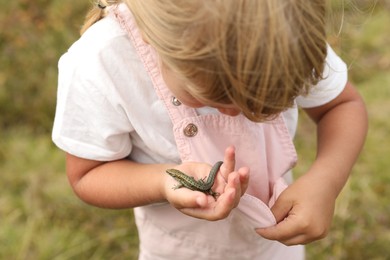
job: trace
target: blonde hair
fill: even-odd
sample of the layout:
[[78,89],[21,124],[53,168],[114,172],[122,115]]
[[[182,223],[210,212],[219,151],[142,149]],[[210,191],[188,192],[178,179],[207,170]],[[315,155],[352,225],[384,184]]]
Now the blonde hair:
[[307,93],[310,87],[321,79],[326,55],[325,10],[325,1],[315,0],[202,0],[124,0],[133,14],[142,33],[146,39],[156,50],[164,65],[190,83],[187,91],[196,99],[207,104],[232,104],[238,107],[246,117],[253,121],[261,121],[272,118],[293,105],[295,97]]
[[101,19],[106,16],[106,7],[112,5],[118,4],[122,2],[121,0],[98,0],[94,2],[93,6],[86,15],[84,23],[80,31],[81,36],[88,28]]

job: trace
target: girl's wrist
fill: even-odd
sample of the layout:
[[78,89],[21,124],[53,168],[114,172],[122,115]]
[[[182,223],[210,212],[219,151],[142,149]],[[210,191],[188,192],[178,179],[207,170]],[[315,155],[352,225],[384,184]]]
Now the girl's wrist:
[[319,163],[314,163],[307,173],[308,174],[314,176],[316,182],[319,183],[327,189],[330,195],[336,199],[340,193],[346,182],[350,173],[344,171],[346,170],[342,170],[333,165],[333,167],[328,167]]
[[173,186],[172,181],[172,177],[165,171],[169,169],[177,168],[178,165],[174,164],[163,164],[161,168],[160,176],[161,176],[159,184],[159,190],[161,195],[160,196],[162,201],[168,201],[168,192],[170,188],[171,190]]

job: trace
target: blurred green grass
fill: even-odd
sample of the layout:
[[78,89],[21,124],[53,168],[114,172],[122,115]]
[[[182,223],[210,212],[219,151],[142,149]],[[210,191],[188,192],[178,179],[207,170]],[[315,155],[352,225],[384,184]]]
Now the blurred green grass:
[[25,130],[13,129],[15,130],[3,132],[0,144],[2,153],[0,181],[3,189],[0,201],[0,259],[135,259],[137,252],[138,241],[134,227],[134,222],[130,210],[112,211],[91,207],[84,204],[73,194],[67,182],[64,166],[64,154],[53,145],[47,134],[33,134]]
[[[72,192],[66,178],[63,153],[54,147],[49,138],[54,114],[56,94],[57,60],[78,36],[78,31],[90,2],[86,1],[71,2],[54,0],[39,0],[32,2],[25,0],[3,2],[0,19],[0,181],[2,188],[0,199],[0,259],[136,259],[138,242],[131,210],[116,211],[99,209],[83,204]],[[338,199],[332,228],[327,238],[307,246],[307,259],[390,259],[390,141],[389,137],[390,129],[390,39],[388,26],[390,22],[390,0],[370,1],[366,0],[344,1],[328,1],[333,14],[329,16],[329,42],[349,65],[351,79],[365,98],[369,113],[370,127],[366,145],[349,181]],[[303,113],[296,141],[300,160],[296,170],[296,176],[304,173],[315,154],[315,128]]]

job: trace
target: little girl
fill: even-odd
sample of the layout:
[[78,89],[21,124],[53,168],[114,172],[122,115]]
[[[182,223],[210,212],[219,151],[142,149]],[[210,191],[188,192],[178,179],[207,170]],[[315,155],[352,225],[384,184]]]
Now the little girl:
[[[347,67],[326,43],[325,26],[325,1],[315,0],[125,0],[121,1],[99,1],[87,17],[82,36],[59,60],[58,100],[53,133],[54,143],[66,152],[67,175],[74,191],[82,200],[96,206],[110,208],[134,208],[140,243],[140,259],[304,259],[303,245],[324,237],[330,226],[336,200],[361,149],[366,134],[367,122],[365,107],[358,93],[347,81]],[[318,146],[316,158],[307,173],[288,186],[286,182],[291,176],[290,171],[296,163],[296,154],[292,141],[296,128],[298,106],[302,107],[318,126]],[[173,189],[178,183],[165,171],[173,167],[197,179],[205,178],[214,163],[222,159],[223,163],[219,170],[212,190],[219,194],[216,201],[212,196],[185,188]]]

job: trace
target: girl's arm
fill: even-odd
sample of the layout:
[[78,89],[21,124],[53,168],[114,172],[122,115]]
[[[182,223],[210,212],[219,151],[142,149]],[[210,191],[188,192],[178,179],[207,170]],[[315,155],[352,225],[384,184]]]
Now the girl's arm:
[[85,159],[74,156],[67,153],[66,160],[67,175],[74,192],[84,201],[95,206],[107,208],[129,208],[149,204],[155,202],[160,202],[165,200],[164,193],[164,187],[165,177],[164,170],[175,165],[154,164],[142,165],[125,159],[111,162],[103,162]]
[[216,179],[213,189],[221,194],[217,201],[201,192],[184,189],[171,189],[178,183],[164,171],[169,168],[175,168],[195,176],[210,172],[211,165],[200,163],[184,163],[180,165],[166,164],[141,164],[126,159],[109,162],[102,162],[84,159],[68,154],[66,160],[68,178],[75,193],[84,201],[92,205],[107,208],[131,208],[148,204],[167,201],[185,214],[200,218],[211,220],[217,220],[226,217],[236,205],[247,186],[250,171],[246,168],[241,168],[234,173],[234,148],[230,147],[225,150],[224,162]]
[[307,173],[301,177],[283,192],[272,209],[278,223],[273,227],[258,230],[259,234],[268,239],[277,240],[287,245],[304,244],[325,237],[330,226],[334,211],[335,200],[348,179],[349,174],[362,148],[367,131],[367,114],[363,100],[351,84],[348,82],[342,93],[334,100],[322,106],[305,110],[317,125],[317,157]]

